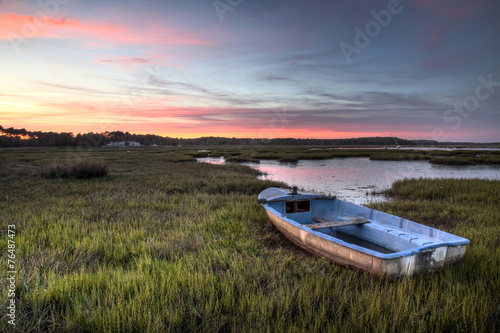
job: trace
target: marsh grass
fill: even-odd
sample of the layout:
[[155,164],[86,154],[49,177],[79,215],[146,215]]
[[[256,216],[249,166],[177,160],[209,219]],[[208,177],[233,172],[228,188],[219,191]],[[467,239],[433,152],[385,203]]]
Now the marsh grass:
[[[338,158],[361,157],[367,157],[373,160],[396,161],[428,161],[435,164],[458,165],[495,164],[500,164],[500,152],[487,150],[455,150],[451,151],[399,149],[351,149],[325,148],[319,149],[309,146],[243,146],[236,149],[233,147],[219,147],[211,151],[210,156],[217,157],[224,156],[228,162],[252,162],[257,163],[262,160],[277,160],[281,162],[296,162],[300,160],[316,160]],[[186,149],[183,154],[188,154],[190,150]],[[198,154],[208,154],[206,153],[195,153]]]
[[370,160],[380,160],[399,161],[403,161],[426,160],[430,160],[431,158],[432,157],[426,155],[426,154],[421,152],[417,153],[404,153],[400,152],[396,153],[388,153],[382,152],[384,153],[377,153],[370,156]]
[[480,154],[476,155],[468,154],[462,154],[449,157],[436,157],[431,159],[431,163],[435,164],[458,165],[472,165],[483,164],[496,165],[500,164],[500,155],[496,154],[490,154]]
[[81,162],[79,163],[53,163],[46,165],[41,165],[38,174],[43,177],[48,178],[70,178],[85,179],[99,177],[103,177],[108,175],[108,165],[104,163],[96,162]]
[[[339,331],[429,332],[440,331],[500,331],[500,285],[500,182],[476,180],[407,180],[395,183],[392,190],[393,202],[374,205],[378,209],[449,231],[471,240],[464,261],[438,272],[392,281],[331,263],[305,253],[287,240],[269,223],[264,211],[256,202],[256,195],[266,187],[286,185],[256,179],[257,171],[240,165],[215,165],[177,161],[190,156],[178,150],[145,149],[141,150],[91,150],[78,155],[71,151],[0,151],[1,167],[10,172],[0,173],[0,224],[3,231],[8,224],[16,224],[16,255],[18,271],[16,283],[17,331],[131,332],[240,331],[268,332]],[[102,161],[108,165],[108,177],[85,179],[47,179],[26,173],[43,161]],[[6,272],[7,237],[2,233],[0,271]],[[3,306],[0,310],[0,331],[10,331]],[[6,293],[3,285],[2,302],[6,302]]]

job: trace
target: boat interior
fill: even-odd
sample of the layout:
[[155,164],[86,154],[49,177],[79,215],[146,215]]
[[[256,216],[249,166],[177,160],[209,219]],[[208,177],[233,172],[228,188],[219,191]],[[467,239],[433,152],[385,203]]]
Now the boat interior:
[[312,199],[269,202],[270,207],[281,213],[285,217],[313,230],[323,233],[347,243],[354,244],[373,251],[386,254],[415,249],[441,243],[450,237],[457,237],[447,233],[395,216],[340,200],[334,199],[320,198],[322,199]]

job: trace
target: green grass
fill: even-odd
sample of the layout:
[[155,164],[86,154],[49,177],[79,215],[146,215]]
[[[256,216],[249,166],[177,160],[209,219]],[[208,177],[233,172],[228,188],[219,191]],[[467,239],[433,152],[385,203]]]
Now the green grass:
[[107,164],[103,163],[95,162],[81,162],[79,163],[54,163],[40,166],[39,175],[46,178],[76,178],[83,179],[107,176],[108,172],[108,168]]
[[500,155],[496,154],[489,152],[491,153],[477,154],[458,154],[454,156],[448,157],[436,157],[431,159],[431,163],[435,164],[458,165],[476,165],[480,164],[489,165],[496,165],[500,164]]
[[376,153],[370,156],[370,160],[376,160],[399,161],[403,161],[426,160],[430,160],[430,157],[428,156],[424,153],[420,151],[416,152],[406,153],[399,151],[388,153],[384,151],[380,153]]
[[[190,158],[195,151],[176,149],[154,149],[108,150],[83,151],[61,150],[5,150],[0,152],[0,201],[1,251],[0,271],[7,272],[7,225],[16,224],[16,263],[18,272],[16,281],[17,331],[136,332],[233,331],[276,332],[331,331],[428,331],[500,331],[500,289],[500,182],[475,180],[407,180],[395,183],[392,190],[393,202],[373,205],[381,210],[446,230],[471,240],[464,261],[438,272],[392,281],[331,263],[303,252],[284,238],[268,221],[264,211],[256,202],[256,196],[264,187],[285,185],[256,179],[257,171],[237,164],[223,166],[179,161]],[[67,163],[100,161],[108,166],[108,177],[84,179],[46,179],[33,172],[42,164],[60,161]],[[0,331],[12,331],[2,306],[0,310]],[[2,300],[6,305],[6,288],[3,283]]]
[[[211,151],[210,155],[214,157],[224,156],[228,162],[252,162],[257,163],[262,160],[277,160],[281,162],[296,162],[300,160],[316,160],[338,158],[361,157],[368,157],[372,160],[397,161],[428,161],[435,164],[458,165],[476,165],[480,164],[491,165],[500,164],[500,151],[478,150],[456,150],[450,151],[428,150],[396,149],[340,149],[332,147],[317,148],[310,146],[243,146],[236,148],[229,146],[226,147],[216,147]],[[192,156],[196,156],[191,149],[182,149],[183,154],[192,154]]]

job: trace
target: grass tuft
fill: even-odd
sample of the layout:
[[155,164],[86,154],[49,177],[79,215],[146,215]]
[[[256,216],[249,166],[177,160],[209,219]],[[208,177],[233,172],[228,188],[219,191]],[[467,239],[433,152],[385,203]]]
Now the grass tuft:
[[41,166],[38,174],[44,178],[57,179],[66,179],[71,178],[84,179],[108,176],[108,165],[104,163],[96,162],[81,162],[79,163],[54,163],[47,165]]

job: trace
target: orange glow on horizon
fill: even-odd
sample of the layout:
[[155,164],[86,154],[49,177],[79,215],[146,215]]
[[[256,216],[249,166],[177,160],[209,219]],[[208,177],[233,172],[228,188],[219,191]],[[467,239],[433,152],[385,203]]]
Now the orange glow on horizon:
[[[0,107],[0,124],[5,128],[13,127],[17,129],[25,128],[29,131],[60,132],[70,132],[74,134],[94,132],[99,133],[119,131],[145,135],[149,134],[175,138],[223,137],[230,138],[247,138],[267,140],[277,138],[318,139],[338,139],[382,136],[383,137],[398,137],[406,139],[432,139],[432,132],[426,128],[409,127],[394,131],[393,129],[359,124],[351,125],[347,128],[332,129],[326,126],[296,127],[301,124],[282,126],[269,121],[264,110],[197,107],[165,107],[148,109],[124,110],[113,108],[107,110],[94,103],[65,102],[59,103],[49,103],[27,107],[19,107],[15,105],[28,105],[28,101],[19,100]],[[252,112],[256,114],[253,122],[249,124],[247,115]]]
[[186,130],[182,130],[175,128],[168,130],[158,128],[154,129],[147,126],[118,126],[116,125],[104,127],[89,125],[48,124],[39,121],[29,125],[18,123],[0,124],[5,128],[12,127],[18,129],[24,128],[29,131],[58,132],[70,132],[76,135],[90,132],[99,133],[119,131],[133,134],[144,135],[150,134],[165,137],[190,139],[204,137],[248,138],[265,140],[269,139],[282,138],[309,139],[338,139],[368,137],[383,136],[393,136],[405,138],[415,137],[415,133],[404,132],[388,133],[377,131],[321,131],[313,129],[293,129],[278,131],[275,136],[266,135],[272,133],[265,129],[259,130],[250,130],[241,128],[210,130],[208,125],[206,130],[198,130],[194,129]]

